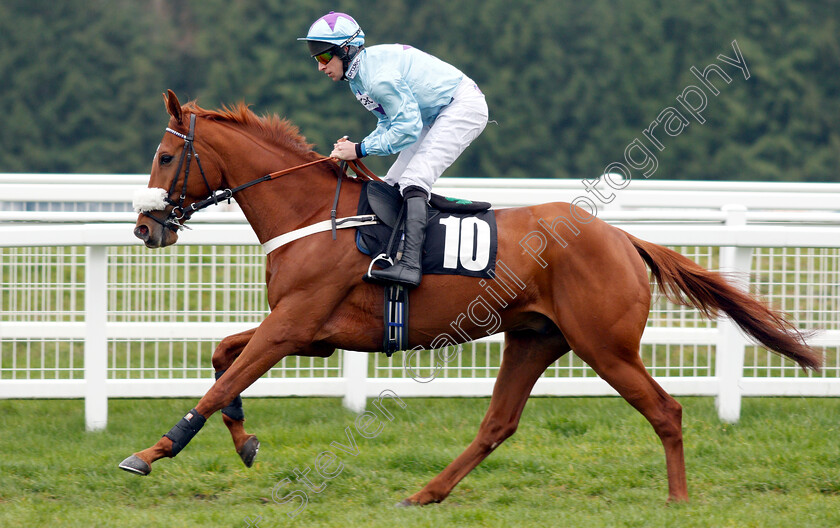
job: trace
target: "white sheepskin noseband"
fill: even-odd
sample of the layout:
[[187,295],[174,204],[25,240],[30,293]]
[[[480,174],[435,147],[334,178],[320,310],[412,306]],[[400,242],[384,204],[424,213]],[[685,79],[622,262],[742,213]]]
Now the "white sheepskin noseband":
[[134,211],[138,214],[145,212],[163,210],[168,206],[165,200],[169,193],[165,189],[159,188],[145,188],[135,192],[133,196],[133,205]]

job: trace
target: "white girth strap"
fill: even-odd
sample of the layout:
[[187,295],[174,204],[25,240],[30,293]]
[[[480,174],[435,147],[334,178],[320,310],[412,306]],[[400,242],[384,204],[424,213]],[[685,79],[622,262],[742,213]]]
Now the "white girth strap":
[[[332,230],[332,220],[326,220],[309,226],[295,230],[273,238],[261,245],[267,255],[273,251],[286,244],[312,234]],[[377,224],[379,222],[374,214],[341,218],[336,220],[336,228],[340,229]]]

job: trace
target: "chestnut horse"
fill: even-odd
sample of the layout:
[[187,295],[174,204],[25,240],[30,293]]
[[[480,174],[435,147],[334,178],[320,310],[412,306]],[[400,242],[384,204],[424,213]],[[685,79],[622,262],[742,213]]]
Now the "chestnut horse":
[[[639,357],[640,340],[650,311],[651,293],[647,267],[670,300],[697,308],[710,317],[722,310],[759,343],[807,368],[820,369],[821,357],[789,321],[722,277],[669,249],[638,239],[567,203],[552,203],[495,211],[498,232],[497,265],[511,272],[503,282],[501,273],[491,282],[499,302],[500,330],[506,332],[503,357],[489,407],[476,436],[463,453],[419,491],[401,502],[405,505],[423,505],[444,500],[461,480],[515,431],[532,387],[546,368],[569,351],[573,351],[648,420],[664,446],[670,500],[688,500],[680,405],[652,379]],[[148,191],[160,197],[160,205],[143,208],[133,232],[151,249],[175,244],[181,224],[189,219],[192,204],[206,205],[231,194],[223,189],[236,189],[236,200],[261,242],[329,219],[338,178],[344,178],[337,210],[338,218],[354,216],[362,185],[341,175],[335,161],[314,153],[293,125],[274,116],[256,117],[244,104],[211,112],[192,102],[182,106],[170,90],[164,97],[171,120],[154,159]],[[223,339],[211,358],[218,380],[189,413],[155,444],[127,458],[119,467],[138,474],[149,474],[153,461],[178,454],[211,415],[220,409],[243,461],[250,466],[259,443],[244,430],[239,394],[283,358],[290,355],[328,357],[338,348],[367,352],[380,351],[383,343],[383,296],[381,287],[361,281],[371,260],[356,250],[354,229],[314,233],[276,248],[267,255],[267,297],[271,312],[257,328]],[[440,348],[440,335],[461,342],[486,330],[462,315],[473,300],[490,294],[488,281],[474,277],[427,275],[411,294],[410,347]],[[553,233],[538,253],[528,237],[548,226]],[[461,332],[452,332],[451,322],[458,321]]]

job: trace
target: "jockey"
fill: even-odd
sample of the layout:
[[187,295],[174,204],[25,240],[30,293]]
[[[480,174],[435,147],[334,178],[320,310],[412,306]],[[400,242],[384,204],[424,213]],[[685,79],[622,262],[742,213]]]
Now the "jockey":
[[338,139],[330,156],[344,160],[354,160],[369,155],[383,156],[400,153],[383,180],[398,186],[406,202],[405,244],[402,258],[394,265],[382,270],[371,270],[371,277],[379,281],[397,283],[410,287],[419,285],[422,275],[421,258],[427,220],[427,206],[432,186],[441,175],[483,130],[488,122],[488,110],[484,96],[476,84],[454,66],[410,46],[391,44],[364,47],[364,33],[358,23],[347,14],[331,12],[313,23],[306,37],[297,40],[306,40],[311,56],[318,61],[318,69],[335,81],[346,80],[357,99],[378,118],[377,127],[359,143]]

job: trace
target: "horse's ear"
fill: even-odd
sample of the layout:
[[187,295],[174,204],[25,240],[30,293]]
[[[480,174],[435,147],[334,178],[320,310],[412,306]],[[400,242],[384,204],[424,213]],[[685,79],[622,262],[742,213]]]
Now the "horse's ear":
[[166,94],[164,94],[164,99],[166,107],[168,112],[172,117],[176,119],[179,124],[183,124],[182,117],[182,112],[180,103],[177,97],[174,92],[170,89],[168,89]]

